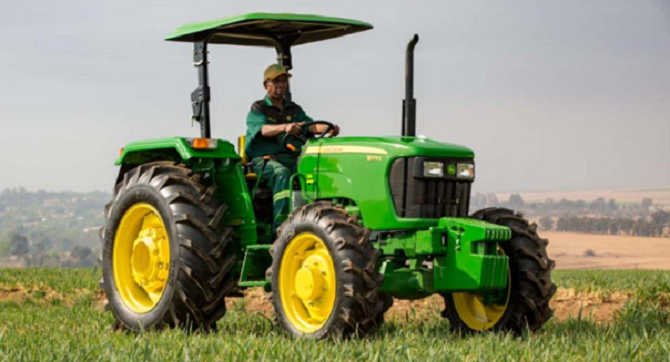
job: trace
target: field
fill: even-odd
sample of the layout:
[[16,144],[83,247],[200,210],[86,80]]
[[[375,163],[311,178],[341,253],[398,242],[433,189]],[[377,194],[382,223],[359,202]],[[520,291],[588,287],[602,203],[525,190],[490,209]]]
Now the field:
[[[519,192],[523,199],[528,202],[544,202],[547,198],[551,198],[558,202],[560,199],[579,200],[592,201],[600,197],[607,199],[613,198],[622,204],[640,203],[643,198],[651,198],[654,204],[666,207],[670,206],[670,187],[664,187],[662,188],[646,188],[624,189],[604,189],[582,190],[548,191],[535,191]],[[502,192],[495,195],[501,200],[507,200],[511,194]]]
[[[670,269],[670,238],[659,238],[601,235],[591,235],[587,234],[541,231],[539,235],[550,240],[548,250],[549,256],[556,261],[557,269]],[[596,255],[588,256],[584,255],[587,250],[591,250]]]
[[258,308],[259,293],[253,291],[244,299],[229,299],[229,313],[219,323],[217,332],[210,334],[188,334],[178,330],[129,334],[111,330],[112,317],[101,309],[102,295],[96,291],[99,269],[0,269],[0,361],[166,361],[388,361],[392,360],[471,361],[668,361],[670,357],[670,326],[668,322],[670,303],[670,271],[631,271],[559,270],[554,272],[554,280],[559,287],[553,306],[557,309],[556,316],[536,335],[527,334],[519,338],[502,334],[463,336],[450,332],[448,323],[439,317],[439,300],[435,298],[412,303],[398,303],[379,333],[363,340],[293,341],[285,337]]

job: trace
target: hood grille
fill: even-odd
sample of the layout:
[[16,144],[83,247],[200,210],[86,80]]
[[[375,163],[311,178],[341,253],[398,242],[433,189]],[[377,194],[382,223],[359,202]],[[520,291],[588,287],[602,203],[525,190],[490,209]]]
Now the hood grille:
[[430,218],[453,217],[468,217],[471,185],[472,181],[459,180],[453,175],[447,175],[443,178],[431,178],[423,177],[423,162],[427,161],[434,162],[443,162],[446,171],[447,166],[451,164],[455,166],[457,162],[473,162],[472,160],[428,157],[397,158],[393,163],[389,175],[389,185],[397,215],[404,218]]

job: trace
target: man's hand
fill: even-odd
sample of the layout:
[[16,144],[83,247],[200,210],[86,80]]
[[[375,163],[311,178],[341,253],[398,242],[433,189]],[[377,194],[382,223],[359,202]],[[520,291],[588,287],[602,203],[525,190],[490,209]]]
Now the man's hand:
[[284,132],[288,134],[295,135],[293,136],[298,135],[302,133],[302,126],[304,125],[304,121],[299,123],[288,123],[284,124]]
[[339,135],[339,126],[334,124],[333,123],[333,127],[328,133],[331,137],[335,137],[335,136]]
[[[316,125],[311,125],[309,129],[312,134],[319,135],[326,131],[328,127],[328,125],[322,124],[318,124]],[[327,134],[332,137],[338,136],[339,132],[339,126],[333,124],[333,129],[329,130]]]

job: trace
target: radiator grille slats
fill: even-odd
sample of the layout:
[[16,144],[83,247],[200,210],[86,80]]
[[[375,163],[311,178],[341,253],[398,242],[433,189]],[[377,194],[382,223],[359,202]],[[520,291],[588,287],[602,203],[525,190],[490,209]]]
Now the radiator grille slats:
[[[398,216],[412,218],[466,217],[468,212],[471,182],[458,180],[454,177],[437,179],[417,177],[413,172],[414,168],[415,157],[396,159],[391,168],[389,176],[389,183],[394,203]],[[444,165],[455,164],[458,160],[443,159]],[[405,164],[407,164],[407,171],[405,174]],[[404,201],[402,195],[407,195]]]

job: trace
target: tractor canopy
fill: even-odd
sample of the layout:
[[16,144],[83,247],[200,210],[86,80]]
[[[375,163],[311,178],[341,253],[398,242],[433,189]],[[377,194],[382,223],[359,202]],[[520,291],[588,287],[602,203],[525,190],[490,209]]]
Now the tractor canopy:
[[349,34],[368,30],[373,28],[372,24],[354,20],[314,15],[282,13],[278,14],[270,13],[251,13],[222,19],[182,25],[164,39],[172,41],[195,42],[205,41],[211,44],[225,44],[272,47],[283,45],[291,46],[336,38]]

